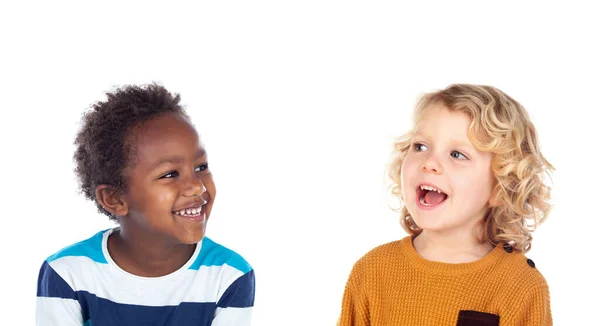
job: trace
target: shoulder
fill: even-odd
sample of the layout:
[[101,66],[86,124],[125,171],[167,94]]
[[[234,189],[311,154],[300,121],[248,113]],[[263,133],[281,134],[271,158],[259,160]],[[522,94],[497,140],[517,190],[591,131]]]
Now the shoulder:
[[47,258],[43,263],[40,269],[38,279],[38,295],[47,296],[53,296],[55,295],[69,297],[67,294],[78,288],[74,284],[83,280],[95,282],[94,275],[102,268],[108,264],[103,252],[103,238],[111,229],[98,232],[89,238],[63,248]]
[[410,241],[410,237],[406,237],[403,239],[389,242],[378,246],[370,250],[359,259],[355,264],[354,269],[376,268],[379,266],[385,265],[391,262],[397,262],[401,260],[403,256],[403,250],[406,245]]
[[410,241],[410,237],[405,237],[404,239],[392,241],[378,246],[372,249],[361,258],[368,261],[373,261],[386,260],[392,258],[396,258],[401,255],[404,248],[408,245]]
[[527,291],[535,289],[547,289],[548,287],[546,280],[533,259],[529,258],[522,252],[515,251],[510,253],[506,253],[505,258],[498,264],[497,269],[502,275],[502,278],[506,284],[510,284],[510,288],[521,291]]
[[103,241],[105,234],[111,232],[111,229],[98,232],[89,238],[63,248],[47,258],[46,262],[50,264],[60,261],[69,261],[71,258],[76,257],[85,258],[98,263],[107,263],[106,257],[104,256],[103,249]]
[[[216,284],[220,287],[219,296],[216,302],[217,307],[222,308],[250,308],[254,306],[255,292],[255,278],[254,271],[250,264],[239,254],[233,250],[226,247],[205,236],[201,242],[200,252],[190,269],[197,269],[199,275],[213,275],[217,279],[210,280],[211,283]],[[215,268],[219,272],[213,272]]]
[[545,278],[533,260],[521,252],[512,252],[505,255],[504,259],[498,264],[497,269],[498,273],[496,278],[501,290],[498,297],[500,301],[500,309],[504,311],[502,314],[507,323],[511,325],[543,325],[551,324],[550,295],[549,288]]
[[220,244],[205,236],[199,245],[201,245],[200,252],[190,268],[198,270],[202,266],[220,266],[222,267],[227,266],[235,269],[241,273],[245,274],[253,270],[252,266],[239,254],[233,250]]

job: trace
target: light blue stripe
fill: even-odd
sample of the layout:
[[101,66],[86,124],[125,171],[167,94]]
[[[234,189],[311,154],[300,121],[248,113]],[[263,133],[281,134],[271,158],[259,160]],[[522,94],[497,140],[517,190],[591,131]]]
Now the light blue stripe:
[[70,256],[83,256],[88,257],[94,261],[100,263],[107,264],[107,261],[102,251],[102,246],[103,234],[108,230],[104,230],[97,233],[90,238],[67,247],[59,251],[53,255],[47,258],[47,262],[51,262],[60,258]]
[[247,263],[245,259],[235,252],[221,245],[216,243],[207,237],[204,237],[202,241],[202,246],[199,255],[189,269],[194,270],[198,270],[202,266],[219,266],[226,264],[239,270],[244,274],[252,270],[252,267]]
[[92,323],[90,319],[89,319],[82,325],[85,326],[92,326]]

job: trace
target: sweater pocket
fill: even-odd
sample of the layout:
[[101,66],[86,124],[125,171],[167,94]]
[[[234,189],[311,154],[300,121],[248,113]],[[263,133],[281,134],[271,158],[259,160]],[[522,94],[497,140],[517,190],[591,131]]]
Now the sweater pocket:
[[499,316],[494,314],[476,311],[470,310],[461,310],[458,315],[457,326],[499,326]]

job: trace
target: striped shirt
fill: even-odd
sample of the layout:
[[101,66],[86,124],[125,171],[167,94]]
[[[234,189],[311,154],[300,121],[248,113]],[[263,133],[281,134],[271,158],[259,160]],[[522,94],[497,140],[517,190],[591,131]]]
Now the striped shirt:
[[45,260],[41,268],[38,280],[37,297],[37,325],[88,326],[112,325],[210,325],[214,326],[233,325],[240,326],[249,325],[255,294],[254,270],[241,256],[205,237],[198,244],[190,260],[178,270],[165,276],[152,278],[138,276],[128,273],[115,264],[107,251],[107,237],[116,229],[109,229],[98,233],[88,239],[65,248]]

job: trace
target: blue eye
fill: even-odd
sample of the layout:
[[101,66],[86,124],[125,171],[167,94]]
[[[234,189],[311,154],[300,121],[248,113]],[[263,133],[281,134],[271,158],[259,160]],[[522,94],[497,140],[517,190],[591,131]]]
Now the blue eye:
[[452,151],[451,154],[452,157],[458,159],[465,160],[463,159],[468,159],[465,155],[457,151]]
[[208,163],[204,163],[196,167],[195,171],[197,172],[201,172],[207,170],[208,168]]
[[426,145],[420,143],[417,143],[413,144],[413,149],[418,152],[420,152],[428,149]]

